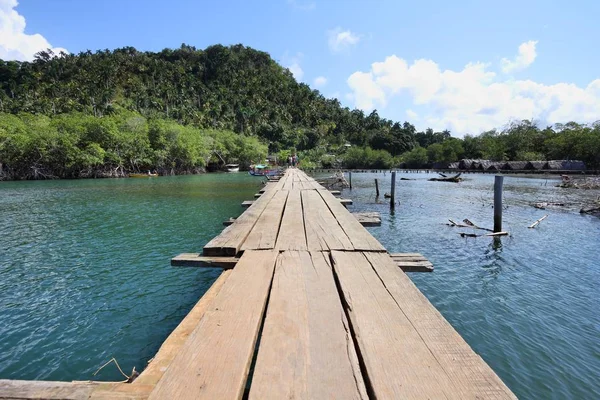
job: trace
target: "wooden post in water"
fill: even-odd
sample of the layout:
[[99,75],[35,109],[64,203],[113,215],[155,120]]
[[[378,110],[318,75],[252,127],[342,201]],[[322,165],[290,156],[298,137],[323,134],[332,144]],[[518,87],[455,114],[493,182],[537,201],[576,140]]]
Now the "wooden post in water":
[[379,179],[375,178],[376,195],[377,199],[378,198],[380,194],[379,189],[378,180]]
[[352,189],[352,173],[353,172],[349,171],[349,188]]
[[493,227],[494,232],[502,232],[502,200],[503,180],[503,176],[495,176],[494,191],[494,229]]
[[391,210],[394,210],[395,208],[395,191],[396,175],[396,171],[392,171],[391,176],[391,185],[390,202],[390,206]]

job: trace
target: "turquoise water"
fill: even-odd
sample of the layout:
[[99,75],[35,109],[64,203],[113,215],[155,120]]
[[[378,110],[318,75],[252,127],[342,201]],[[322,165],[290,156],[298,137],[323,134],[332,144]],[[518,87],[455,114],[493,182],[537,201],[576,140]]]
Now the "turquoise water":
[[[492,367],[520,399],[600,399],[600,218],[578,214],[581,198],[592,199],[600,196],[600,191],[582,191],[556,188],[554,180],[504,177],[503,229],[512,235],[498,240],[486,237],[462,238],[457,232],[478,232],[446,226],[448,218],[458,221],[468,218],[479,226],[493,228],[493,175],[466,174],[467,180],[459,184],[427,181],[433,175],[398,173],[397,178],[418,179],[413,181],[397,181],[396,194],[397,205],[394,215],[389,214],[389,203],[375,200],[374,177],[379,179],[382,194],[390,189],[390,174],[365,174],[353,174],[353,190],[344,190],[342,196],[354,199],[354,211],[379,211],[382,215],[382,226],[368,229],[392,252],[420,252],[432,261],[436,270],[432,273],[409,273],[410,278],[464,338]],[[562,210],[539,210],[529,205],[533,201],[553,201],[567,204]],[[545,214],[550,214],[535,230],[526,228]]]
[[[140,371],[174,328],[217,277],[218,270],[171,268],[168,260],[177,253],[200,251],[203,245],[222,230],[222,221],[241,212],[240,201],[252,198],[261,180],[244,174],[210,174],[166,178],[0,183],[0,379],[90,380],[94,371],[113,356],[128,374],[134,366]],[[444,225],[447,219],[461,220],[467,218],[480,225],[491,226],[493,176],[471,175],[461,184],[424,181],[428,174],[398,175],[419,180],[397,182],[397,211],[391,216],[387,204],[375,200],[373,178],[380,178],[382,192],[388,191],[390,174],[353,174],[353,191],[345,190],[343,196],[355,199],[352,209],[382,212],[382,227],[368,228],[392,252],[422,252],[436,265],[434,274],[409,274],[420,289],[520,398],[600,398],[600,262],[597,255],[600,236],[600,219],[576,213],[579,196],[592,198],[600,193],[559,190],[544,179],[505,178],[504,228],[512,234],[498,241],[488,238],[461,238],[457,232],[466,231]],[[563,201],[574,204],[563,211],[540,211],[528,205],[529,201]],[[107,367],[93,379],[116,380],[123,378],[113,366]],[[546,213],[551,215],[533,230],[526,227]]]
[[[253,197],[261,180],[244,174],[208,174],[203,176],[35,182],[0,182],[0,379],[87,380],[105,362],[114,356],[126,373],[143,369],[165,339],[218,276],[219,270],[169,267],[170,258],[181,252],[199,252],[204,244],[222,230],[222,221],[241,212],[240,201]],[[123,380],[113,365],[102,370],[94,379]]]

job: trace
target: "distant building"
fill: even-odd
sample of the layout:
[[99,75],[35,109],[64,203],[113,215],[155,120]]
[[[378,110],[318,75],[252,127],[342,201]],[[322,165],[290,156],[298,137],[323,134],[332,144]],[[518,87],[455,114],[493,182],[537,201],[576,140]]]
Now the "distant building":
[[514,170],[512,171],[519,170],[524,170],[526,169],[527,161],[508,161],[503,165],[501,169],[506,170]]
[[543,169],[548,170],[573,170],[579,171],[587,169],[583,161],[575,160],[551,160],[547,161]]
[[542,170],[546,164],[546,161],[528,161],[525,167],[526,170]]

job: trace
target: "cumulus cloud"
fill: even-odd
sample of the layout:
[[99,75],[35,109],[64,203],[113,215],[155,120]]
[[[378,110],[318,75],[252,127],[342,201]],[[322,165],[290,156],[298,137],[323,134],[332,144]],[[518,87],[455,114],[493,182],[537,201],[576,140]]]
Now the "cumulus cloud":
[[340,26],[334,29],[327,32],[328,36],[328,42],[330,49],[334,52],[340,52],[350,48],[352,46],[357,44],[360,40],[360,36],[354,33],[349,30],[343,30]]
[[[600,79],[594,80],[584,87],[569,83],[543,84],[528,80],[501,80],[497,74],[489,69],[491,65],[479,62],[467,64],[461,71],[443,70],[433,60],[419,59],[410,64],[402,58],[393,55],[380,62],[373,63],[367,72],[357,71],[348,78],[347,83],[352,91],[349,97],[357,107],[367,111],[377,108],[385,108],[395,96],[408,97],[419,110],[419,121],[435,129],[450,129],[458,134],[477,133],[502,126],[513,119],[536,119],[549,123],[567,122],[574,120],[580,122],[593,122],[600,117]],[[405,113],[410,116],[417,111],[409,110]]]
[[40,51],[50,48],[56,55],[62,51],[67,52],[64,48],[53,48],[49,42],[40,34],[25,34],[26,21],[24,17],[15,10],[18,4],[17,0],[0,0],[0,59],[9,60],[29,61],[33,59],[35,54]]
[[502,67],[502,71],[505,73],[510,73],[522,70],[526,68],[534,62],[537,56],[536,47],[537,41],[530,40],[521,44],[518,49],[518,53],[516,57],[512,60],[505,58],[501,59]]
[[320,77],[315,78],[313,83],[315,87],[322,87],[326,85],[327,83],[327,78],[323,76],[318,76]]

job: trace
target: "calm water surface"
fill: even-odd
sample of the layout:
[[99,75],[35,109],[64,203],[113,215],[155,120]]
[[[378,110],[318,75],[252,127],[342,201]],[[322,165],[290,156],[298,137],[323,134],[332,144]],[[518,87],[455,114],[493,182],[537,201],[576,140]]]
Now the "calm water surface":
[[[0,183],[0,379],[90,380],[94,371],[114,355],[126,372],[142,369],[167,336],[217,277],[219,271],[171,268],[168,260],[177,253],[200,251],[203,245],[222,230],[222,221],[241,212],[240,201],[252,198],[261,180],[241,173],[149,179],[98,180]],[[422,252],[436,265],[434,274],[410,274],[413,281],[480,355],[482,356],[520,398],[600,398],[600,263],[598,255],[600,240],[600,219],[577,214],[578,198],[600,196],[598,192],[563,191],[544,179],[505,178],[504,228],[512,235],[495,241],[490,238],[461,238],[457,232],[468,230],[445,226],[447,219],[461,220],[467,218],[480,225],[492,226],[493,176],[471,175],[461,184],[426,182],[426,174],[398,174],[418,180],[397,182],[398,207],[391,216],[387,204],[375,200],[373,178],[380,178],[382,192],[388,191],[390,173],[384,174],[353,174],[353,191],[345,190],[343,196],[354,199],[353,211],[380,211],[383,226],[369,229],[391,252]],[[539,211],[528,204],[532,201],[561,201],[574,204],[561,211]],[[117,380],[122,378],[114,367],[107,367],[93,379]],[[551,215],[534,230],[526,227],[546,213]]]

